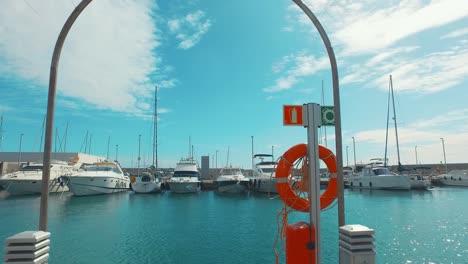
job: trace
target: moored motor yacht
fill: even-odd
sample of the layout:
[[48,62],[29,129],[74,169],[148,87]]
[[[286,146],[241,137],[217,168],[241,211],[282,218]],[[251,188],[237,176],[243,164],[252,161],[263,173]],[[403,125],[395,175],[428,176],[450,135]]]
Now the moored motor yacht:
[[380,189],[408,190],[411,188],[411,183],[409,177],[404,175],[398,175],[391,172],[388,167],[378,165],[376,166],[372,164],[367,166],[363,169],[359,175],[352,176],[348,178],[350,188]]
[[220,193],[241,193],[247,191],[250,180],[244,176],[240,168],[236,167],[226,167],[220,170],[220,174],[217,178],[215,182],[216,182],[217,190]]
[[[260,192],[269,193],[277,193],[276,184],[276,180],[275,176],[276,172],[276,167],[277,163],[273,159],[273,155],[267,154],[255,154],[253,160],[254,158],[255,167],[253,171],[253,176],[251,177],[251,181],[253,190]],[[265,158],[271,158],[271,161],[265,161]]]
[[448,173],[437,176],[437,178],[441,184],[449,186],[459,186],[468,187],[468,170],[453,170]]
[[[43,170],[43,164],[39,163],[32,163],[23,167],[18,171],[4,175],[0,179],[0,186],[11,195],[41,194]],[[56,161],[52,161],[50,167],[49,193],[68,191],[68,187],[59,181],[60,176],[64,176],[69,175],[73,172],[74,168],[72,165],[68,165],[66,162]]]
[[102,194],[109,194],[119,192],[128,191],[129,189],[130,179],[122,170],[118,163],[114,162],[100,162],[89,165],[83,165],[78,172],[76,172],[69,176],[62,176],[61,179],[69,188],[72,193],[77,196],[82,196]]
[[167,181],[170,190],[175,193],[194,193],[200,191],[201,187],[201,182],[199,178],[200,176],[196,161],[191,157],[189,158],[182,158],[176,165],[173,176],[169,179]]

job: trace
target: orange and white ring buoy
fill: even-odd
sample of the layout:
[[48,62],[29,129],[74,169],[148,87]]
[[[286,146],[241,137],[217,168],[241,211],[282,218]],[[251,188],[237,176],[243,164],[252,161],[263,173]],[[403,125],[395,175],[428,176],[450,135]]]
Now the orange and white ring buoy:
[[[297,195],[293,190],[289,182],[289,177],[291,173],[291,167],[297,160],[307,155],[307,144],[299,144],[292,147],[284,153],[277,166],[276,173],[277,182],[276,184],[277,190],[283,201],[289,206],[297,211],[308,212],[310,205],[309,201]],[[319,157],[326,165],[330,173],[330,178],[327,189],[320,195],[320,208],[323,209],[327,207],[336,199],[338,194],[337,169],[335,156],[331,150],[319,144]]]

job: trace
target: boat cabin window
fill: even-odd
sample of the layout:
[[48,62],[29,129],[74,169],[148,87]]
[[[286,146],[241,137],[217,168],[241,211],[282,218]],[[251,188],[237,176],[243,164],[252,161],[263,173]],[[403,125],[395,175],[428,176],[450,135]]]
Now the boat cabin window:
[[263,173],[271,173],[275,172],[275,168],[263,168],[261,169]]
[[378,176],[381,175],[387,175],[391,174],[389,170],[387,169],[389,168],[375,168],[377,169],[373,169],[373,173]]
[[199,173],[194,171],[177,171],[177,173],[176,171],[172,177],[199,177]]

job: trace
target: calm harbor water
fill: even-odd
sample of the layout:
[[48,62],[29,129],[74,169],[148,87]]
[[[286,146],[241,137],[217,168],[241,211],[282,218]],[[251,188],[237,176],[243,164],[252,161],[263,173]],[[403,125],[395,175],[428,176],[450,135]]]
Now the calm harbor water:
[[[49,230],[52,234],[50,263],[244,263],[275,263],[273,246],[277,233],[276,217],[281,208],[281,201],[264,195],[225,196],[212,192],[184,195],[167,192],[154,195],[144,195],[127,192],[119,194],[83,197],[75,197],[66,193],[62,196],[51,194],[49,202]],[[395,192],[391,191],[345,190],[346,224],[361,224],[375,229],[377,263],[468,263],[468,188],[437,188],[431,191]],[[23,196],[0,200],[0,236],[3,248],[5,238],[22,231],[37,230],[40,196]],[[322,249],[323,263],[338,263],[338,249],[337,206],[322,212]],[[308,221],[308,213],[292,213],[289,217],[289,224],[303,220]],[[285,256],[283,252],[280,260],[283,264]],[[4,253],[1,249],[0,256],[2,260]]]

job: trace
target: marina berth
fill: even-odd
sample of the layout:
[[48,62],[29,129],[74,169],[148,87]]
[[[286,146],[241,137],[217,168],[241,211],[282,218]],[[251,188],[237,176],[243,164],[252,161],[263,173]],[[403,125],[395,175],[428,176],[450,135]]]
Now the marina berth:
[[220,170],[220,174],[217,178],[215,182],[216,182],[216,188],[219,193],[232,193],[230,194],[239,193],[247,192],[250,181],[247,177],[244,176],[240,168],[236,167],[226,167]]
[[104,194],[110,194],[129,190],[130,180],[128,176],[124,173],[118,163],[114,162],[101,162],[82,166],[79,171],[67,176],[62,176],[61,179],[68,187],[73,194],[77,196],[82,196]]
[[188,158],[182,158],[177,164],[175,170],[174,168],[174,173],[171,178],[167,180],[168,185],[171,192],[176,193],[194,193],[200,191],[201,186],[200,175],[195,159],[192,157]]
[[[18,171],[4,175],[0,179],[0,186],[11,195],[41,194],[42,179],[43,171],[43,163],[31,163],[23,167]],[[50,170],[49,193],[68,191],[68,187],[64,183],[60,181],[62,175],[63,176],[71,175],[74,170],[73,166],[61,161],[53,161],[51,164]]]

